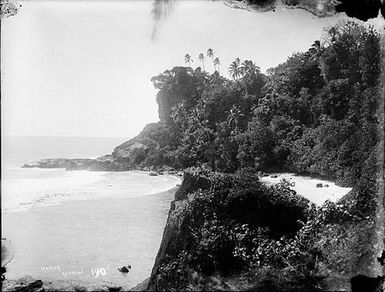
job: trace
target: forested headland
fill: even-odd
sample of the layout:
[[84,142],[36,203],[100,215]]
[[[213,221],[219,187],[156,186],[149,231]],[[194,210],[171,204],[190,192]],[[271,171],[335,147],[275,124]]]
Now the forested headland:
[[[165,71],[151,79],[158,92],[156,98],[159,109],[159,122],[147,125],[139,135],[115,148],[112,154],[95,159],[81,160],[46,160],[28,164],[24,167],[56,167],[60,165],[69,169],[110,170],[115,171],[135,169],[184,171],[183,181],[172,202],[162,241],[148,285],[148,290],[222,290],[305,291],[350,290],[350,278],[360,274],[378,276],[377,255],[383,239],[378,231],[383,219],[379,214],[380,198],[379,181],[383,159],[383,143],[380,123],[384,113],[381,107],[381,57],[380,34],[375,28],[349,21],[339,23],[327,29],[323,37],[313,43],[307,51],[294,53],[283,63],[263,73],[253,61],[236,59],[229,65],[225,66],[212,48],[194,58],[187,52],[180,60],[186,64]],[[260,175],[267,172],[287,172],[332,180],[342,186],[353,187],[351,191],[336,203],[328,201],[320,208],[295,193],[290,182],[283,180],[278,184],[269,187],[260,181]],[[223,77],[223,72],[229,72],[230,78]]]
[[[311,174],[335,180],[343,185],[355,185],[373,170],[372,164],[376,157],[375,149],[378,138],[378,122],[377,118],[380,66],[379,34],[372,27],[366,28],[353,22],[345,22],[330,28],[321,40],[316,40],[308,51],[294,54],[288,58],[286,62],[268,70],[266,75],[261,73],[259,67],[250,60],[235,60],[228,69],[233,80],[227,79],[218,73],[227,70],[213,54],[213,50],[209,49],[207,58],[201,54],[195,63],[202,64],[195,69],[188,67],[175,67],[152,78],[153,85],[158,89],[157,99],[160,122],[147,125],[139,136],[118,147],[114,153],[118,154],[119,150],[139,141],[149,146],[141,155],[136,155],[135,160],[125,160],[123,155],[115,157],[121,162],[135,165],[159,167],[169,166],[179,169],[203,165],[214,171],[231,173],[244,168],[251,168],[257,171],[291,171],[296,173]],[[217,69],[213,74],[203,71],[204,66]],[[186,54],[186,63],[191,64],[191,56]]]
[[[379,33],[372,27],[366,27],[350,21],[340,23],[328,29],[322,39],[316,40],[307,51],[294,53],[283,63],[263,73],[254,61],[237,59],[226,69],[212,48],[195,60],[187,53],[185,57],[186,66],[175,67],[151,78],[157,92],[160,122],[147,125],[138,136],[116,148],[113,153],[114,161],[127,167],[161,169],[172,168],[185,170],[184,181],[172,204],[166,228],[149,284],[151,290],[217,289],[222,290],[261,289],[282,291],[349,289],[349,279],[358,273],[367,273],[372,267],[375,241],[378,178],[377,173],[381,159],[379,128],[379,105],[381,53]],[[258,173],[273,171],[312,175],[333,180],[339,184],[353,187],[352,191],[337,203],[326,202],[322,207],[317,207],[291,190],[287,180],[270,188],[259,182]],[[232,79],[221,76],[227,69]],[[210,67],[214,69],[212,74],[205,70]],[[192,61],[200,66],[191,68]]]

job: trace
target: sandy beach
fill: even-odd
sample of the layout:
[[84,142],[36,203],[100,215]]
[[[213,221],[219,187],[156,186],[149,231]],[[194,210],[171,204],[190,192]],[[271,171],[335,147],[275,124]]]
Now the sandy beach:
[[[40,208],[34,208],[21,212],[14,212],[2,215],[3,237],[11,239],[15,247],[15,258],[7,267],[7,279],[15,279],[28,275],[37,279],[48,280],[60,280],[86,282],[102,286],[109,284],[126,288],[134,286],[149,276],[159,247],[170,204],[175,192],[175,188],[162,193],[126,199],[117,199],[109,200],[103,199],[65,202],[59,205]],[[128,274],[119,273],[118,268],[128,264],[133,267]]]
[[[295,184],[292,188],[294,190],[300,195],[306,198],[320,207],[327,199],[333,202],[336,202],[350,191],[353,188],[346,187],[342,187],[338,186],[333,182],[316,178],[304,176],[297,175],[292,173],[281,173],[279,174],[271,174],[270,176],[262,177],[261,176],[260,180],[268,184],[272,184],[279,183],[283,178]],[[322,187],[317,187],[317,184],[322,184]]]
[[[109,183],[110,179],[102,181],[97,186],[104,185],[104,191],[115,188],[122,192],[111,197],[95,193],[95,199],[69,200],[53,206],[38,206],[17,212],[7,212],[2,215],[3,236],[11,240],[15,247],[15,258],[7,267],[7,279],[17,279],[27,275],[46,281],[74,281],[82,286],[95,287],[117,286],[129,289],[149,277],[161,240],[169,209],[170,203],[174,198],[175,188],[159,193],[142,196],[124,197],[123,192],[129,186],[123,184],[127,179],[127,174],[116,173],[114,177],[114,186]],[[317,205],[321,205],[326,200],[336,201],[352,189],[336,186],[333,182],[287,173],[260,178],[262,182],[269,184],[277,183],[284,178],[294,183],[293,189],[300,195],[304,196]],[[128,274],[119,273],[118,268],[131,264],[132,268]],[[131,187],[140,187],[133,181],[129,183]],[[324,184],[322,188],[315,187],[320,183]],[[141,173],[130,173],[142,177]],[[151,178],[147,179],[164,179],[162,178]]]

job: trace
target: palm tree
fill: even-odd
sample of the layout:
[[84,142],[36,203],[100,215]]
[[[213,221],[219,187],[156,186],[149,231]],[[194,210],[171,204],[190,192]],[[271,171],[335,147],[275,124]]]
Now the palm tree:
[[254,79],[255,81],[257,77],[260,72],[260,68],[259,67],[255,65],[255,63],[250,60],[245,60],[241,65],[240,70],[241,68],[241,73],[243,77],[242,77],[244,82],[243,83],[245,87],[246,93],[247,96],[249,93],[249,91],[248,84],[252,84]]
[[243,75],[243,72],[240,66],[240,59],[238,58],[236,58],[235,61],[233,61],[229,67],[229,73],[234,80],[237,79]]
[[188,62],[189,66],[190,68],[191,66],[191,62],[193,62],[193,61],[190,55],[188,54],[186,54],[185,57],[185,63],[187,64]]
[[250,60],[246,60],[242,63],[241,67],[242,75],[244,75],[251,76],[256,74],[260,72],[260,68],[259,67],[255,65],[255,63]]
[[218,73],[220,73],[219,69],[220,63],[220,61],[218,57],[216,57],[213,62],[214,64],[214,68],[215,70],[217,65],[218,67]]
[[214,57],[214,53],[212,49],[210,47],[207,51],[207,57],[211,58],[213,62],[214,66],[214,72],[215,70]]
[[198,57],[200,58],[198,59],[202,62],[202,66],[204,72],[205,70],[204,63],[205,59],[204,55],[202,54],[204,53],[200,53]]
[[234,128],[236,134],[239,130],[239,119],[241,116],[245,116],[241,113],[241,111],[237,106],[233,105],[233,107],[229,110],[229,114],[227,118],[227,122],[230,128]]

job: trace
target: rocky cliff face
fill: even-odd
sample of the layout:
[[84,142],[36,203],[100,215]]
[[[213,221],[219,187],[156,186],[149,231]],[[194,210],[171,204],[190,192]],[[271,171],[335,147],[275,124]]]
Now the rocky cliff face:
[[171,202],[171,204],[167,221],[158,253],[156,257],[147,289],[151,291],[158,290],[158,282],[160,274],[159,271],[162,261],[165,259],[166,255],[174,254],[178,249],[183,240],[184,236],[179,227],[181,222],[181,214],[184,208],[192,198],[187,195],[198,189],[203,189],[210,186],[210,182],[203,177],[195,176],[188,172],[184,172],[183,181],[180,187],[175,194],[175,200]]
[[[302,290],[306,291],[320,287],[320,291],[349,290],[352,283],[349,279],[355,279],[358,274],[368,275],[372,276],[373,264],[373,255],[378,254],[372,249],[376,242],[374,220],[369,216],[364,219],[353,219],[357,216],[349,206],[355,202],[351,195],[345,200],[336,205],[326,204],[320,209],[312,209],[309,221],[296,233],[296,241],[291,241],[290,246],[296,246],[296,250],[304,244],[305,248],[299,249],[295,262],[304,274],[289,273],[279,265],[275,266],[276,260],[271,260],[267,266],[270,272],[266,274],[257,269],[246,272],[240,269],[229,277],[220,272],[203,275],[196,273],[204,264],[206,253],[191,265],[187,264],[195,255],[195,247],[206,243],[196,234],[206,234],[207,230],[199,224],[199,217],[190,216],[194,207],[203,208],[205,212],[212,213],[211,205],[202,202],[198,190],[215,190],[213,204],[227,204],[241,214],[234,216],[230,215],[232,208],[224,209],[228,219],[237,220],[236,216],[246,214],[254,216],[259,213],[263,213],[263,218],[257,218],[258,224],[268,223],[271,229],[277,224],[280,226],[291,220],[284,229],[294,225],[296,217],[301,219],[301,207],[305,211],[307,204],[299,199],[293,204],[294,194],[284,198],[279,192],[266,194],[264,198],[262,193],[256,195],[263,199],[253,205],[253,201],[248,201],[244,204],[234,205],[231,197],[221,201],[225,193],[219,188],[222,183],[226,184],[230,177],[226,175],[221,177],[213,172],[209,178],[204,172],[197,173],[186,169],[182,184],[175,195],[175,200],[171,202],[170,209],[162,240],[147,287],[149,291],[176,289],[183,287],[205,290],[249,290],[277,291],[279,286],[292,291]],[[253,184],[244,184],[242,175],[234,187],[239,190],[247,188]],[[273,249],[274,253],[286,259],[283,244],[278,250]],[[226,222],[217,229],[214,221],[208,220],[207,224],[217,230],[226,226]],[[373,281],[381,280],[376,273]],[[219,270],[224,267],[217,264],[215,270]],[[239,199],[248,196],[246,191]],[[218,230],[214,237],[221,235]],[[375,283],[379,287],[382,282]],[[214,246],[215,241],[209,241]],[[272,205],[265,204],[272,201]],[[269,219],[269,214],[274,216]]]
[[157,143],[152,139],[145,137],[138,136],[130,140],[115,148],[112,154],[114,161],[121,163],[129,167],[131,166],[138,165],[145,161],[146,158],[150,152],[157,148]]

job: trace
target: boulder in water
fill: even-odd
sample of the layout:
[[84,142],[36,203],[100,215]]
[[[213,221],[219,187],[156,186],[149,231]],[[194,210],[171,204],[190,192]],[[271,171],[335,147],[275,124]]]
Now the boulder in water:
[[322,188],[323,186],[323,184],[321,183],[317,183],[316,186],[318,188]]
[[123,273],[128,273],[129,271],[129,269],[125,266],[121,268],[118,268],[119,271]]
[[122,289],[122,287],[107,287],[109,292],[120,292]]
[[150,172],[149,175],[150,176],[158,176],[158,174],[154,172]]
[[330,185],[327,184],[323,185],[323,187],[330,187],[328,186]]
[[271,175],[271,178],[278,178],[278,175]]

